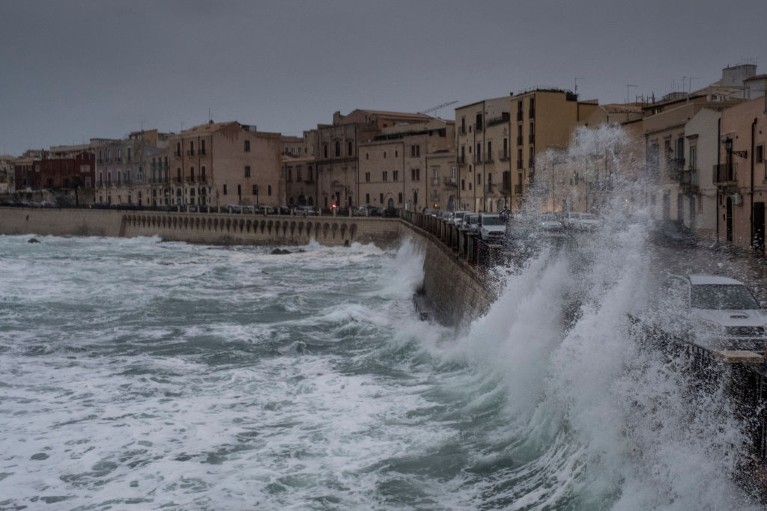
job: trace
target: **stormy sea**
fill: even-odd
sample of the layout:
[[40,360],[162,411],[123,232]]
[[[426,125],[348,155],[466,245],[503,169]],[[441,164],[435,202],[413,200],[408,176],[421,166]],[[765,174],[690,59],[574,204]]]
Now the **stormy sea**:
[[627,318],[647,301],[653,269],[645,222],[635,221],[616,222],[570,248],[543,244],[523,259],[493,271],[501,295],[486,314],[460,330],[420,319],[411,299],[423,280],[424,252],[417,242],[405,239],[397,249],[383,250],[371,245],[286,247],[290,253],[273,254],[270,247],[215,247],[142,238],[120,239],[35,236],[0,236],[0,509],[329,510],[760,510],[733,477],[744,454],[744,431],[718,393],[695,395],[685,377],[654,351],[642,349]]

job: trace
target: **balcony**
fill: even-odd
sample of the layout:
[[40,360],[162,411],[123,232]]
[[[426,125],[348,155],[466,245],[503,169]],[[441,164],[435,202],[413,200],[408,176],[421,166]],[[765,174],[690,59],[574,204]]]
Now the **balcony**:
[[688,194],[695,194],[699,193],[698,176],[697,169],[691,168],[686,168],[681,174],[679,183],[683,193]]
[[485,185],[485,194],[494,194],[498,189],[498,184],[494,183],[490,183]]
[[476,164],[482,164],[483,162],[481,155],[476,155],[476,153],[473,162]]
[[457,179],[454,177],[444,177],[443,180],[445,186],[448,187],[452,187],[457,188]]
[[465,156],[461,155],[460,155],[458,156],[457,157],[457,161],[458,165],[464,165],[466,164],[466,160]]
[[488,154],[485,156],[484,163],[493,163],[493,158],[491,154]]
[[510,159],[508,151],[500,150],[498,152],[498,157],[499,161],[507,161]]
[[737,168],[737,163],[733,161],[731,165],[725,164],[718,164],[713,166],[713,170],[714,184],[721,187],[734,186],[736,185]]
[[681,176],[685,168],[685,158],[678,158],[676,159],[670,159],[666,160],[667,164],[666,166],[668,175],[671,180],[678,181],[681,179]]
[[522,110],[518,110],[516,119],[519,123],[520,122],[523,120],[523,114]]
[[195,155],[195,151],[193,150],[189,150],[186,152],[187,156],[193,156]]
[[487,126],[489,127],[494,126],[499,124],[508,123],[510,120],[510,114],[507,112],[503,112],[498,116],[487,119]]
[[514,185],[514,193],[518,195],[524,194],[523,193],[523,185],[519,184],[515,184],[517,185]]

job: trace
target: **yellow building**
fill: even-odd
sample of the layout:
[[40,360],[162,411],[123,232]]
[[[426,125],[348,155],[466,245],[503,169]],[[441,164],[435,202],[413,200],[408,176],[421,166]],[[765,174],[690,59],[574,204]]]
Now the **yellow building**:
[[579,102],[575,94],[567,91],[537,89],[503,97],[480,101],[456,109],[456,146],[459,171],[459,193],[461,205],[473,211],[498,211],[506,208],[515,210],[521,207],[525,192],[535,178],[535,160],[538,153],[551,149],[563,148],[568,145],[573,130],[596,112],[598,108],[597,102]]

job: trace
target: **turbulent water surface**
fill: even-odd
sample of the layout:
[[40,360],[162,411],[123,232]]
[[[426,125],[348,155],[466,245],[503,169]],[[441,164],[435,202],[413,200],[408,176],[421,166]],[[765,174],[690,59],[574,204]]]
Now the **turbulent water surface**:
[[409,241],[391,252],[363,245],[334,249],[312,245],[274,256],[267,247],[214,247],[162,242],[154,238],[121,239],[39,237],[40,243],[28,243],[30,236],[0,236],[0,509],[65,509],[492,510],[711,510],[758,509],[732,479],[744,451],[744,434],[719,392],[697,392],[667,358],[639,346],[627,317],[642,308],[654,273],[642,221],[618,221],[576,241],[539,245],[526,259],[495,273],[504,291],[488,313],[461,333],[416,318],[411,297],[423,278],[423,254]]

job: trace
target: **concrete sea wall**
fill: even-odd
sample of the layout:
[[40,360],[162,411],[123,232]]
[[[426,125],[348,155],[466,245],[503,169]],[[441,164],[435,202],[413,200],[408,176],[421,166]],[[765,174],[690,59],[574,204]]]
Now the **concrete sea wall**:
[[332,246],[347,245],[353,242],[376,244],[383,247],[395,246],[407,237],[425,252],[423,292],[437,319],[444,324],[463,327],[488,309],[494,297],[484,278],[481,267],[470,263],[458,251],[418,224],[397,218],[364,217],[296,216],[278,215],[272,216],[250,215],[72,209],[0,208],[0,234],[19,234],[123,237],[158,236],[165,240],[210,244],[303,245],[315,240],[320,244]]

